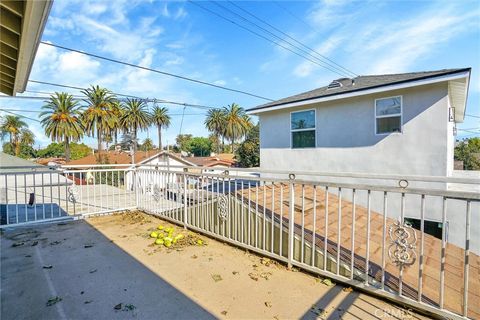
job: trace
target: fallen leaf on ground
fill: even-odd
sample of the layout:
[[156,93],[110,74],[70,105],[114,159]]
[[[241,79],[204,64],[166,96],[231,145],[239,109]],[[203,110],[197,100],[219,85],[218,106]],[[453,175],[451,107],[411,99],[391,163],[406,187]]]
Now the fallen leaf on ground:
[[22,245],[26,244],[22,241],[23,242],[17,242],[12,244],[12,247],[24,246]]
[[330,280],[332,279],[326,278],[322,281],[322,284],[329,286],[333,286],[335,284]]
[[213,274],[212,277],[212,279],[216,282],[223,280],[221,276],[218,274]]
[[93,273],[97,272],[97,269],[93,269],[89,271],[89,273]]
[[51,265],[45,265],[44,264],[43,269],[51,269],[54,267]]
[[53,297],[49,298],[46,304],[46,306],[51,306],[63,300],[62,299],[62,298],[58,296]]
[[54,241],[49,244],[51,245],[57,245],[61,243],[61,241]]
[[253,273],[250,273],[248,274],[251,279],[255,281],[258,281],[258,277],[257,275]]
[[115,311],[116,310],[121,310],[123,305],[124,304],[120,303],[114,306]]
[[31,246],[34,246],[38,245],[38,241],[33,241]]
[[92,244],[88,244],[83,246],[85,247],[83,248],[90,248],[94,246]]
[[191,257],[192,259],[196,259],[199,257],[196,255],[192,255]]
[[221,312],[222,315],[226,316],[228,312],[224,310],[224,311]]
[[88,300],[84,302],[84,304],[88,304],[94,301],[92,300]]
[[272,303],[267,301],[266,303],[265,301],[265,306],[270,308],[271,306],[272,308]]
[[233,271],[232,274],[235,275],[239,274],[239,272],[237,271]]
[[354,290],[350,287],[346,287],[342,289],[344,290],[342,291],[347,292],[351,292]]

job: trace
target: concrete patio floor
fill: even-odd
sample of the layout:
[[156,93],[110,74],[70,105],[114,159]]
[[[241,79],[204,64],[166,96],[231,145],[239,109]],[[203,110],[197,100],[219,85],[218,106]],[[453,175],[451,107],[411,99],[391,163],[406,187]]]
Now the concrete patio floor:
[[[280,264],[263,265],[259,257],[245,251],[205,237],[207,246],[188,246],[178,250],[151,245],[153,241],[147,236],[150,230],[161,224],[165,226],[169,224],[157,218],[142,214],[127,213],[93,218],[73,222],[32,226],[1,231],[1,319],[131,319],[201,319],[220,318],[243,319],[316,319],[428,319],[423,316],[390,303],[338,285],[326,286],[320,279],[308,274],[290,271]],[[58,296],[62,300],[51,306],[45,305],[49,299]],[[121,310],[114,309],[121,303]],[[177,227],[178,232],[185,232]]]

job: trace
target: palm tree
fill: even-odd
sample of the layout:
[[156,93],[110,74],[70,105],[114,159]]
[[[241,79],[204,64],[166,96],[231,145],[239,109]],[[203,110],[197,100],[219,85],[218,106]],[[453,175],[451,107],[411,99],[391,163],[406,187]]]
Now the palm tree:
[[171,118],[168,114],[168,108],[164,107],[155,106],[153,109],[152,118],[152,123],[156,125],[158,130],[159,149],[162,150],[162,135],[161,133],[162,127],[167,128],[170,126],[171,122]]
[[83,112],[83,121],[84,119],[86,133],[92,136],[97,136],[98,146],[98,159],[101,163],[102,154],[102,138],[109,133],[111,129],[115,127],[116,123],[116,118],[112,106],[115,103],[116,99],[112,92],[107,89],[92,85],[91,87],[81,91],[86,97],[85,101],[87,105],[87,109]]
[[154,147],[152,139],[148,138],[146,138],[143,142],[142,147],[143,151],[149,151],[153,149]]
[[235,103],[223,108],[225,115],[225,131],[224,135],[231,140],[231,152],[234,153],[234,142],[238,139],[246,135],[249,129],[252,125],[250,117],[246,115],[245,110]]
[[118,143],[118,134],[121,129],[120,126],[120,120],[123,115],[123,110],[124,112],[121,102],[117,100],[112,103],[112,109],[114,116],[114,120],[115,124],[113,128],[111,133],[113,136],[114,145],[116,146]]
[[44,102],[46,103],[42,108],[44,111],[40,115],[42,125],[45,131],[46,135],[50,137],[52,141],[63,142],[65,149],[65,157],[67,162],[70,161],[70,142],[75,142],[80,140],[83,136],[85,132],[85,127],[82,118],[81,107],[78,102],[79,101],[74,100],[72,95],[63,92],[59,93],[57,92]]
[[20,142],[21,144],[30,146],[34,144],[35,142],[35,136],[32,131],[27,128],[23,128],[21,131],[20,136]]
[[1,139],[4,140],[5,136],[9,134],[9,141],[15,151],[15,155],[18,156],[20,152],[20,145],[21,141],[20,140],[22,128],[23,129],[27,128],[27,124],[18,116],[10,115],[6,115],[0,125],[0,129]]
[[143,130],[147,130],[151,122],[151,115],[147,109],[147,104],[143,100],[135,99],[128,99],[124,106],[124,111],[123,115],[120,120],[121,126],[128,129],[131,133],[133,138],[133,143],[134,153],[137,149],[137,133],[138,129]]
[[[226,125],[226,119],[224,110],[220,109],[209,109],[204,123],[207,129],[215,135],[218,141],[217,146],[217,153],[220,153],[220,146],[219,142],[220,140],[220,136],[224,136]],[[223,143],[222,146],[223,149]]]

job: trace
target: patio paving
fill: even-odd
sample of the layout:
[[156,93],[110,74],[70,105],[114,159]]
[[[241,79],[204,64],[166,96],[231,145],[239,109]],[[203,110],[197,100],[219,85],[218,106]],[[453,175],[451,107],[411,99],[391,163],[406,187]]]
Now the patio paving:
[[[188,246],[178,250],[151,246],[152,240],[146,236],[157,224],[170,225],[159,219],[143,214],[128,213],[93,218],[65,223],[33,226],[4,230],[1,236],[1,319],[109,319],[113,318],[126,319],[210,319],[214,318],[251,319],[313,319],[318,318],[339,319],[393,318],[428,319],[423,316],[374,297],[338,285],[326,286],[313,276],[300,272],[292,272],[279,264],[263,265],[258,256],[214,240],[206,238],[207,246]],[[57,296],[63,300],[51,306],[46,306],[48,299]],[[268,279],[260,277],[257,281],[252,278],[251,274],[266,274]],[[222,281],[214,281],[213,275],[219,275]],[[121,310],[113,309],[122,302]]]

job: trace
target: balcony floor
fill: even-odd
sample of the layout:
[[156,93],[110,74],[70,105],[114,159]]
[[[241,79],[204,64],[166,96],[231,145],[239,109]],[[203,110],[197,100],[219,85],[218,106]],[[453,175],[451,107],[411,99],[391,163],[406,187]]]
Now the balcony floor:
[[[1,237],[1,317],[7,319],[74,319],[96,318],[100,319],[121,318],[155,319],[159,318],[178,319],[233,318],[291,319],[296,318],[314,319],[318,317],[332,319],[401,318],[423,319],[427,318],[394,305],[357,291],[344,290],[340,285],[328,287],[313,276],[300,272],[293,272],[278,264],[263,265],[258,256],[208,238],[206,247],[192,246],[177,250],[149,246],[153,241],[145,236],[159,224],[170,225],[162,220],[142,214],[134,219],[132,213],[121,215],[114,215],[92,218],[82,221],[24,227],[4,231]],[[55,296],[62,297],[61,301],[50,307],[46,306],[48,299]],[[119,303],[135,306],[134,310],[114,310]],[[267,274],[268,281],[260,276],[257,281],[250,278]],[[214,281],[212,275],[220,275],[222,281]]]

